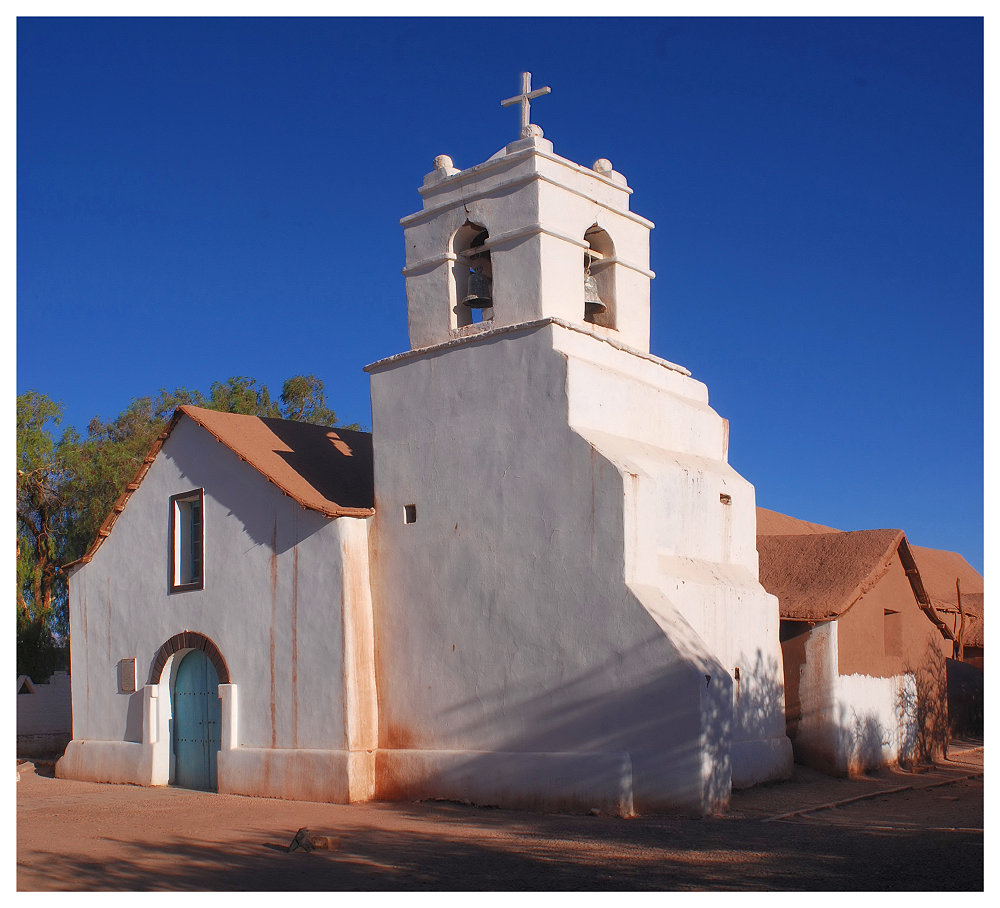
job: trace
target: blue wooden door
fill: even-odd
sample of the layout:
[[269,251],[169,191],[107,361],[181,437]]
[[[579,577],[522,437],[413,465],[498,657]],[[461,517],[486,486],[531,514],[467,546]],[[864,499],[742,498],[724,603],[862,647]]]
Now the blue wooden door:
[[181,787],[208,790],[217,790],[217,753],[220,747],[221,705],[218,695],[218,678],[214,667],[203,651],[193,650],[182,658],[176,674],[173,710],[173,741],[175,761],[175,784]]

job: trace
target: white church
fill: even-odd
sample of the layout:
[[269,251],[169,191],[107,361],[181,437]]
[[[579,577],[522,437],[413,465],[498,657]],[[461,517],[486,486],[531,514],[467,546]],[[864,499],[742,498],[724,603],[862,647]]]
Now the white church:
[[521,94],[502,103],[521,105],[522,136],[479,165],[460,171],[442,154],[420,188],[423,209],[402,219],[410,349],[370,365],[372,434],[180,407],[84,557],[70,568],[73,739],[56,768],[60,777],[340,803],[438,797],[509,807],[637,813],[673,808],[709,812],[725,805],[732,789],[791,775],[793,751],[785,732],[778,603],[759,583],[754,488],[727,463],[728,423],[709,406],[707,388],[684,368],[650,353],[649,221],[630,210],[631,187],[605,158],[586,168],[558,155],[529,116],[530,74],[524,74]]

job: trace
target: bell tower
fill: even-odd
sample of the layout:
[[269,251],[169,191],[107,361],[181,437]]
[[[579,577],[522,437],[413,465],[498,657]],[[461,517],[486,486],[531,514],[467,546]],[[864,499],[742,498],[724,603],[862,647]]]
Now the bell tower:
[[405,277],[411,350],[499,328],[552,318],[605,335],[643,353],[649,350],[649,233],[654,224],[629,210],[630,189],[625,178],[603,157],[588,169],[556,154],[539,126],[530,123],[530,100],[549,92],[548,87],[531,91],[529,73],[522,74],[522,93],[500,103],[504,106],[521,104],[522,135],[481,164],[459,171],[447,155],[438,156],[420,188],[424,208],[403,219],[406,254]]
[[376,510],[369,536],[378,697],[377,798],[443,797],[514,806],[631,811],[681,806],[709,811],[727,802],[731,788],[789,774],[792,748],[785,734],[777,601],[758,584],[754,488],[727,464],[728,423],[708,405],[708,389],[685,369],[649,353],[649,221],[629,210],[631,188],[605,158],[586,168],[559,156],[530,119],[530,101],[549,89],[533,89],[525,72],[520,93],[501,104],[521,107],[521,136],[481,164],[460,171],[442,154],[420,188],[424,208],[403,219],[410,349],[370,365]]

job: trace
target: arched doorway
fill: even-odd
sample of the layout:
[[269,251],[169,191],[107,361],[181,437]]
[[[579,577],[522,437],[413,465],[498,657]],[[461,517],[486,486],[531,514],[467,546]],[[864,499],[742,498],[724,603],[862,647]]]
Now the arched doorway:
[[178,666],[173,687],[173,748],[175,763],[174,784],[181,787],[208,790],[217,790],[217,755],[221,745],[221,704],[219,698],[219,678],[213,663],[203,650],[194,649],[184,655]]

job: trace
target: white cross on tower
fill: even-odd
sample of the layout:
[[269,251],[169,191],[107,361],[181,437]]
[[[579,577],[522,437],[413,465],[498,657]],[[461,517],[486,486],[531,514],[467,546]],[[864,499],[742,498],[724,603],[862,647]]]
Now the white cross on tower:
[[547,86],[531,91],[531,72],[523,72],[522,77],[522,93],[502,101],[500,106],[504,107],[519,103],[521,106],[521,119],[522,137],[530,123],[530,100],[552,92],[551,88]]

